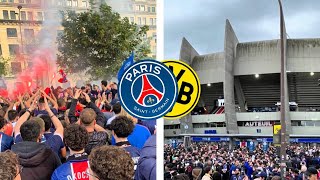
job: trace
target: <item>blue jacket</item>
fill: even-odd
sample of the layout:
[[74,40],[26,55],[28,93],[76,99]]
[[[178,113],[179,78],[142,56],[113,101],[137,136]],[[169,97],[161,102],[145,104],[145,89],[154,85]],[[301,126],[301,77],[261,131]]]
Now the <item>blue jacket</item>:
[[[144,126],[137,124],[136,124],[134,129],[132,133],[127,138],[131,145],[138,148],[139,149],[141,149],[144,145],[147,140],[151,135],[148,129]],[[116,145],[114,137],[112,137],[112,145]]]
[[250,180],[252,180],[251,174],[252,176],[253,172],[253,168],[249,165],[248,161],[247,163],[246,161],[244,165],[246,169],[246,174]]
[[152,136],[154,133],[156,124],[156,120],[152,120],[142,121],[139,120],[139,124],[140,124],[148,128]]
[[51,177],[51,180],[75,180],[73,179],[81,180],[85,180],[89,179],[89,175],[86,172],[89,166],[89,163],[87,159],[83,160],[74,160],[68,161],[57,168],[54,172]]
[[156,135],[152,135],[146,142],[144,146],[140,152],[140,159],[139,159],[137,168],[135,176],[135,180],[156,180]]
[[2,132],[0,132],[0,145],[1,143],[0,149],[1,147],[0,152],[3,152],[9,149],[11,149],[11,147],[13,144],[13,137],[11,137]]

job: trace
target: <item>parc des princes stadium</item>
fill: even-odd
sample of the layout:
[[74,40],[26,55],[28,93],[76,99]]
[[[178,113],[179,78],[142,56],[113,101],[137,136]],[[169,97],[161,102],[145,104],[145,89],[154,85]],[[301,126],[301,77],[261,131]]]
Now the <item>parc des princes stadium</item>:
[[[201,96],[197,106],[188,116],[175,120],[164,120],[164,134],[166,143],[172,143],[185,141],[198,142],[221,142],[238,144],[243,141],[264,142],[269,143],[273,141],[273,125],[280,123],[280,69],[281,65],[280,56],[280,39],[251,42],[239,42],[230,23],[227,19],[225,28],[224,47],[224,52],[217,52],[209,54],[200,55],[185,38],[183,38],[180,53],[180,60],[186,62],[196,71],[201,82]],[[284,88],[287,105],[285,112],[286,116],[285,120],[287,133],[290,137],[290,142],[312,145],[320,142],[320,89],[319,85],[320,73],[320,39],[315,38],[301,39],[291,39],[287,38],[284,44],[285,71],[287,75],[284,81]]]

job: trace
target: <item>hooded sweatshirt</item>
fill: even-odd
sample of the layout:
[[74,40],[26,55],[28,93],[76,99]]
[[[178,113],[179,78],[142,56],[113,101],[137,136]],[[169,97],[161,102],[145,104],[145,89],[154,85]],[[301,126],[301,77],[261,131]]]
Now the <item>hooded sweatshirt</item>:
[[12,146],[12,151],[18,154],[20,163],[23,167],[23,171],[21,173],[22,180],[46,180],[50,179],[52,174],[56,168],[60,165],[61,165],[61,162],[57,155],[48,147],[44,144],[40,143],[27,141],[23,141],[16,144]]
[[146,142],[140,153],[140,158],[138,162],[137,171],[136,169],[135,179],[140,180],[155,180],[156,178],[156,135],[152,135]]

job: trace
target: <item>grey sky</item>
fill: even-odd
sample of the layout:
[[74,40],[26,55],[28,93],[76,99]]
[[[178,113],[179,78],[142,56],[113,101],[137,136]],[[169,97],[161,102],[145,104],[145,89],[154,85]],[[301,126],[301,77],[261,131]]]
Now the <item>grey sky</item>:
[[[186,37],[187,39],[200,54],[205,54],[215,52],[223,51],[224,43],[224,33],[225,19],[229,19],[240,42],[257,41],[279,38],[279,9],[277,0],[164,0],[164,51],[165,59],[179,58],[179,54],[182,37]],[[290,38],[320,38],[320,0],[283,0],[283,4],[287,33]]]

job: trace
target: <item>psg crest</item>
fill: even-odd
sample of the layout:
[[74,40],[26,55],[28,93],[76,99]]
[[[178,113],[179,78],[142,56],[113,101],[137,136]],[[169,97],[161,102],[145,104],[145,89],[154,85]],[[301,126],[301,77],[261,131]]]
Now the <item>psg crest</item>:
[[118,93],[119,91],[119,97],[122,107],[131,115],[141,120],[154,120],[162,117],[168,113],[173,107],[177,98],[178,90],[177,82],[175,77],[171,70],[167,66],[162,63],[158,61],[152,60],[142,60],[137,62],[128,68],[124,73],[119,82]]

